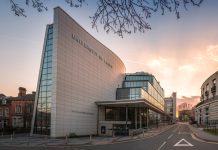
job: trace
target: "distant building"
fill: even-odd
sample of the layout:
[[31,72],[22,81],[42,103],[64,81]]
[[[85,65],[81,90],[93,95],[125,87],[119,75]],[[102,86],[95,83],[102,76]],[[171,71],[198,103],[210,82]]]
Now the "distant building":
[[218,93],[216,89],[217,89],[218,84],[217,79],[218,81],[218,71],[217,71],[205,80],[201,87],[201,102],[200,102],[196,105],[195,114],[195,122],[196,120],[198,124],[203,125],[211,124],[216,123],[217,125],[218,121]]
[[185,102],[179,105],[178,106],[178,111],[189,110],[193,109],[192,108],[192,105],[188,103]]
[[20,86],[18,96],[16,97],[6,97],[0,98],[0,130],[4,130],[16,128],[29,128],[31,127],[31,123],[33,111],[34,100],[35,96],[35,92],[34,92],[31,94],[26,94],[26,89]]
[[177,97],[176,96],[176,92],[173,92],[171,96],[169,97],[164,98],[165,104],[165,108],[164,109],[166,113],[170,116],[171,116],[171,119],[174,124],[176,121],[176,101]]
[[193,111],[191,110],[180,110],[182,111],[178,111],[178,117],[179,121],[189,121],[193,115]]
[[0,93],[0,99],[4,98],[5,97],[6,97],[4,94]]
[[179,121],[189,121],[190,119],[193,115],[192,109],[192,105],[188,103],[185,102],[179,105],[178,106],[178,117]]

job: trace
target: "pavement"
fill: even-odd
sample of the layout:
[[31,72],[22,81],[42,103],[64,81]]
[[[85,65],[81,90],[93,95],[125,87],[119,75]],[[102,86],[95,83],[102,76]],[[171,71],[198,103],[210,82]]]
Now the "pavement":
[[210,133],[203,131],[203,128],[199,128],[193,125],[189,125],[189,127],[193,134],[198,138],[204,141],[209,142],[214,142],[218,143],[218,136],[210,134]]
[[102,145],[116,143],[127,142],[132,141],[149,138],[150,137],[155,136],[173,127],[175,125],[165,125],[167,126],[162,126],[158,128],[153,128],[148,131],[138,135],[134,136],[119,136],[113,137],[99,136],[85,137],[62,139],[49,138],[45,137],[30,137],[27,135],[19,135],[19,134],[12,136],[13,135],[8,135],[0,136],[0,146],[16,146],[21,147],[25,146],[32,147],[39,146],[37,147],[50,146],[73,146],[92,145]]
[[[61,150],[65,149],[78,150],[123,150],[121,149],[130,150],[206,150],[217,150],[218,143],[212,142],[208,142],[199,138],[195,136],[195,134],[200,135],[201,132],[203,137],[204,133],[201,129],[193,127],[187,123],[176,123],[178,124],[163,127],[156,129],[152,129],[145,133],[137,136],[129,137],[130,136],[122,137],[92,137],[91,140],[87,137],[75,138],[66,140],[62,139],[54,139],[30,137],[25,139],[21,136],[22,137],[15,137],[14,139],[10,139],[10,137],[0,138],[0,149],[3,150],[20,150],[18,149],[25,150]],[[29,140],[29,146],[27,146],[28,142]]]

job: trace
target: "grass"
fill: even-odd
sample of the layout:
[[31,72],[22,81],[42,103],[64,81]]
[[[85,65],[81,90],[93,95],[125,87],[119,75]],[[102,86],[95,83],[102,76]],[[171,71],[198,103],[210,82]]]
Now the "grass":
[[217,135],[218,137],[218,129],[212,128],[210,129],[204,129],[204,131],[214,135]]

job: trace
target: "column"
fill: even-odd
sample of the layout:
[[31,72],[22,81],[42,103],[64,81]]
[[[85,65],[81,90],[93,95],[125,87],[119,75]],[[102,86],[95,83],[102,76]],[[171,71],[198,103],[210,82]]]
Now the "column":
[[146,114],[146,118],[147,122],[146,120],[147,124],[147,130],[149,126],[149,125],[148,121],[149,123],[149,110],[150,109],[146,108],[147,112]]
[[141,108],[139,108],[139,118],[140,128],[142,128],[142,119],[141,112]]
[[126,106],[126,133],[128,136],[128,106]]
[[135,106],[135,129],[137,129],[137,108]]

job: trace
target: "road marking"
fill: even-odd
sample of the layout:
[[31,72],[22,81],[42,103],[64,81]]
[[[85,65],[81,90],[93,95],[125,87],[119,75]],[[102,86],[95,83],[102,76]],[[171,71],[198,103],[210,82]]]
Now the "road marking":
[[167,138],[169,139],[174,135],[172,134]]
[[[193,145],[189,142],[183,138],[184,139],[182,139],[173,146],[195,146]],[[181,142],[185,142],[185,144],[181,144]]]
[[180,126],[178,126],[173,130],[174,134],[177,130],[178,129],[179,131]]
[[166,141],[162,143],[162,144],[158,149],[158,150],[162,150],[161,149],[166,143]]

